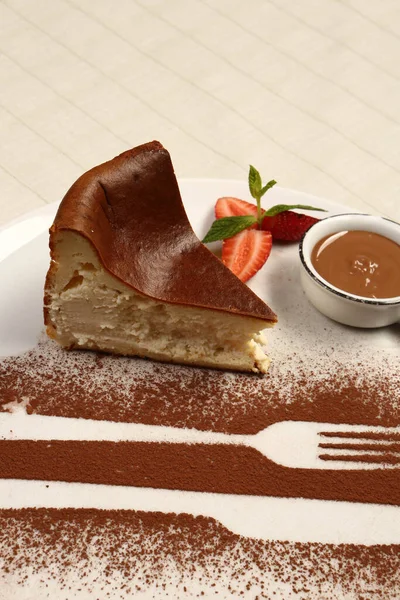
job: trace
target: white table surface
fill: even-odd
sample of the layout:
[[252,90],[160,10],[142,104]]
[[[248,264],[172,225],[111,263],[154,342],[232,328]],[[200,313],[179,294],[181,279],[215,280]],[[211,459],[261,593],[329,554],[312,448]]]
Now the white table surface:
[[133,146],[157,138],[170,150],[178,177],[246,178],[249,163],[256,165],[265,178],[277,178],[279,185],[313,193],[367,212],[379,213],[400,221],[400,0],[231,0],[0,0],[0,225],[41,205],[60,199],[81,172]]

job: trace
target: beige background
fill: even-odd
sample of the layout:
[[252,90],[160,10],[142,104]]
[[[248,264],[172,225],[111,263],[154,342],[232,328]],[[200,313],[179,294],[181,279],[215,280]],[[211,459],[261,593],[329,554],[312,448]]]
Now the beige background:
[[367,212],[380,213],[400,221],[400,0],[117,0],[0,0],[0,225],[43,204],[59,200],[74,180],[85,170],[130,147],[157,138],[170,150],[178,177],[246,178],[249,162],[257,166],[265,178],[275,178],[283,186],[310,192]]

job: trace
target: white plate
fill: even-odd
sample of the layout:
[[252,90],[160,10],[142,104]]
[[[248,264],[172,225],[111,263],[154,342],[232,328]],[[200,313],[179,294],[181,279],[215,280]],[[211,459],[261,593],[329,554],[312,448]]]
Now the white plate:
[[[28,481],[4,481],[0,482],[0,508],[36,506],[61,507],[65,506],[111,508],[124,508],[170,512],[183,512],[214,517],[235,533],[266,539],[331,543],[387,544],[400,543],[400,507],[342,502],[227,495],[121,487],[97,486],[99,493],[93,494],[94,485],[51,483]],[[276,245],[267,264],[250,282],[250,287],[279,313],[279,326],[270,334],[271,354],[278,364],[284,365],[288,343],[304,356],[307,350],[312,360],[318,361],[323,349],[337,342],[337,357],[345,359],[349,350],[358,349],[370,354],[372,348],[382,349],[398,361],[399,353],[398,328],[371,332],[359,331],[342,327],[325,318],[309,305],[299,287],[297,244],[288,246]],[[0,230],[0,356],[8,356],[22,352],[34,346],[43,329],[42,318],[43,283],[48,264],[48,230],[58,205],[52,204],[36,211]],[[197,234],[202,239],[213,219],[213,209],[216,198],[225,194],[250,200],[245,182],[214,180],[183,180],[180,184],[183,199],[190,220]],[[275,188],[264,199],[265,205],[278,203],[315,205],[326,209],[331,214],[350,211],[342,206],[298,192]],[[311,338],[318,341],[319,347],[310,349],[306,342]]]

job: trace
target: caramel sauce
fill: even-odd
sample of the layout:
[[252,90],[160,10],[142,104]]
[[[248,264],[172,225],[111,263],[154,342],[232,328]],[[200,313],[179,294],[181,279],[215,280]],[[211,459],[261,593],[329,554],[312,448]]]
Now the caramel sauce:
[[389,298],[400,296],[400,245],[383,236],[370,231],[343,231],[327,236],[318,242],[314,247],[311,254],[311,262],[318,273],[327,281],[336,287],[346,292],[363,297],[372,298]]

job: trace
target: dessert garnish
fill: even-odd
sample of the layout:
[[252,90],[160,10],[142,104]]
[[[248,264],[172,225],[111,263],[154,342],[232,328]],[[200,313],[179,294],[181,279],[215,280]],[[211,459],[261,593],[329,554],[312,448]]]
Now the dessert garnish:
[[272,246],[273,240],[292,242],[300,241],[303,235],[318,219],[310,216],[293,212],[293,209],[323,211],[322,209],[307,205],[291,205],[279,204],[267,209],[261,208],[261,197],[278,182],[271,180],[263,186],[261,175],[255,167],[250,165],[248,180],[251,195],[256,201],[256,205],[237,198],[229,197],[218,198],[215,208],[216,219],[202,242],[207,243],[223,240],[222,257],[222,262],[240,279],[245,282],[258,272],[268,259]]
[[313,266],[324,279],[339,289],[361,297],[372,298],[389,298],[400,296],[400,245],[384,236],[368,231],[352,230],[354,231],[341,231],[325,237],[318,242],[313,249],[311,259]]

